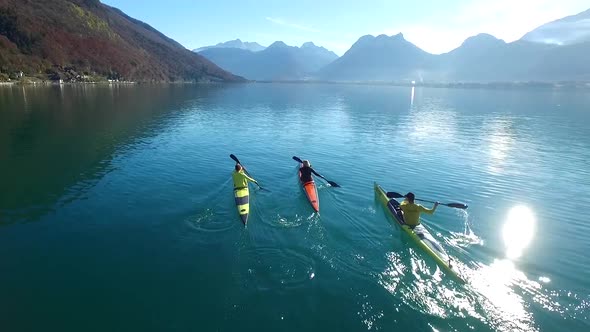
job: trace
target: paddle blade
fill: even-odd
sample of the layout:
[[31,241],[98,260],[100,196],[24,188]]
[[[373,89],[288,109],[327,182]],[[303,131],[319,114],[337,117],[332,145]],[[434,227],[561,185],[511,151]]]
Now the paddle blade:
[[335,182],[327,180],[328,183],[333,187],[342,187],[339,185]]
[[299,157],[294,156],[292,157],[293,159],[294,160],[300,163],[304,163],[303,162]]
[[404,198],[405,196],[400,194],[396,192],[387,192],[386,195],[388,198]]
[[468,205],[460,203],[449,203],[444,205],[454,208],[463,209],[467,209],[468,207]]
[[239,160],[234,154],[230,154],[230,158],[236,162],[236,163],[241,164]]

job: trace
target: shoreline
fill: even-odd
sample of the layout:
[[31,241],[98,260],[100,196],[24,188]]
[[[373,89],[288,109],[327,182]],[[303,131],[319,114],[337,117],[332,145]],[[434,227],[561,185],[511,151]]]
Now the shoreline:
[[429,82],[417,83],[388,81],[342,81],[298,80],[284,80],[280,81],[268,80],[251,81],[255,83],[268,84],[323,84],[346,85],[386,86],[411,87],[445,88],[474,89],[494,89],[517,88],[542,88],[563,89],[567,88],[580,89],[590,89],[590,81],[567,81],[547,82],[539,81],[517,82]]
[[52,86],[71,85],[112,85],[123,84],[128,85],[137,84],[137,82],[128,81],[108,82],[104,82],[100,81],[98,82],[67,82],[45,81],[28,81],[24,82],[20,81],[9,81],[7,82],[0,82],[0,85],[21,85],[25,86],[36,85]]
[[498,89],[534,89],[538,88],[545,89],[554,89],[563,90],[567,89],[580,90],[590,90],[590,81],[554,82],[543,82],[539,81],[521,82],[429,82],[417,83],[388,81],[332,81],[310,80],[250,80],[243,82],[202,82],[186,81],[164,82],[107,81],[85,82],[69,82],[47,81],[16,81],[0,82],[0,86],[14,86],[18,85],[27,86],[53,86],[76,85],[186,85],[203,85],[244,84],[298,84],[321,85],[349,85],[372,86],[390,86],[416,88],[424,87],[429,88],[472,89],[485,89],[489,90]]

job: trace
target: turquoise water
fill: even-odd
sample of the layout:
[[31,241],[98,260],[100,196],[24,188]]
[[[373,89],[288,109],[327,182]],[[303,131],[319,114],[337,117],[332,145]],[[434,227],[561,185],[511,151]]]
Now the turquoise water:
[[[0,302],[0,326],[7,331],[252,331],[351,331],[370,330],[481,331],[492,330],[587,331],[590,327],[590,270],[587,211],[590,206],[590,92],[547,90],[465,90],[370,86],[249,84],[222,86],[125,86],[3,87],[0,91]],[[426,216],[423,222],[451,255],[470,284],[462,286],[448,277],[393,224],[374,197],[374,180],[390,191],[413,191],[421,198],[469,203],[468,211],[440,207],[433,216]],[[251,216],[244,229],[233,204],[230,153],[236,154],[254,177],[272,192],[251,190]],[[320,215],[314,214],[298,184],[294,155],[311,160],[316,170],[343,187],[333,188],[319,183]]]

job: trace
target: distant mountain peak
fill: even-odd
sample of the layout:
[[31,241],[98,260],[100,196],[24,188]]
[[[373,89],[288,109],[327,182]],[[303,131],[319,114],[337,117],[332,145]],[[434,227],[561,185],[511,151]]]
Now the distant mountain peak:
[[334,56],[334,58],[335,58],[339,57],[333,52],[329,50],[322,46],[317,45],[312,42],[305,42],[300,48],[300,49],[305,50],[312,50],[328,53]]
[[377,36],[369,35],[362,36],[344,55],[321,70],[318,74],[320,78],[331,80],[391,80],[400,78],[413,80],[419,79],[422,71],[426,70],[432,66],[434,56],[424,51],[405,39],[402,33],[389,36],[383,33]]
[[266,48],[268,49],[283,48],[290,47],[282,41],[276,41]]
[[406,40],[401,32],[394,35],[389,36],[385,34],[381,34],[377,36],[370,35],[366,35],[359,38],[355,44],[350,49],[360,49],[366,47],[379,45],[383,47],[392,47],[404,45],[405,46],[415,46],[415,45]]
[[220,66],[249,79],[260,80],[285,80],[304,79],[316,72],[321,68],[339,58],[335,53],[328,50],[311,42],[305,42],[300,47],[288,45],[282,41],[276,41],[263,51],[259,52],[246,52],[242,50],[222,48],[206,50],[200,53]]
[[466,46],[467,47],[480,47],[488,45],[493,46],[501,44],[505,44],[505,41],[497,38],[490,34],[485,33],[481,33],[474,36],[469,37],[463,42],[462,47]]
[[237,38],[236,39],[227,41],[228,42],[221,42],[216,44],[215,46],[221,46],[229,44],[240,44],[242,43],[241,39]]
[[376,39],[380,39],[395,40],[406,40],[401,32],[400,33],[393,35],[390,36],[385,34],[381,34],[376,37]]
[[491,40],[497,41],[500,40],[500,39],[490,34],[486,33],[480,33],[474,36],[469,37],[468,39],[479,39],[484,40],[482,39]]
[[375,39],[376,37],[370,34],[362,36],[361,36],[353,46],[354,48],[354,45],[364,43],[369,42]]
[[244,42],[239,38],[236,39],[219,43],[213,46],[207,46],[198,48],[192,51],[197,52],[201,52],[207,49],[214,48],[236,48],[250,51],[255,52],[261,51],[265,49],[265,47],[255,42]]

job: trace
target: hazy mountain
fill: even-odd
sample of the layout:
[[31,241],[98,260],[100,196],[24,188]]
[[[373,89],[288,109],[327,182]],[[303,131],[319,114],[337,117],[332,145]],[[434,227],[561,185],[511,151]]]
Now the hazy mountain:
[[362,37],[341,57],[320,70],[316,77],[323,79],[332,80],[396,80],[420,78],[426,72],[432,71],[435,67],[435,56],[424,51],[404,39],[402,33],[392,36],[380,35],[376,37],[368,35]]
[[317,46],[312,42],[307,42],[301,45],[299,52],[300,61],[304,63],[307,72],[312,73],[317,71],[323,67],[339,58],[335,53],[323,47]]
[[83,76],[99,76],[138,81],[218,80],[229,81],[242,79],[221,69],[206,59],[186,49],[176,42],[162,34],[147,24],[129,17],[119,10],[101,3],[97,0],[0,0],[0,70],[5,76],[22,71],[27,75],[46,76],[55,79],[59,78],[83,80]]
[[253,52],[263,51],[266,47],[263,46],[255,42],[243,42],[239,39],[233,40],[221,43],[211,46],[207,46],[203,47],[193,50],[195,52],[199,52],[203,51],[207,49],[216,48],[234,48],[252,51]]
[[400,81],[453,82],[462,81],[466,82],[547,81],[582,80],[590,79],[590,63],[587,59],[590,52],[590,42],[566,46],[537,43],[521,40],[511,43],[507,43],[488,34],[482,34],[468,38],[460,47],[446,54],[436,55],[425,52],[403,38],[403,34],[392,36],[363,36],[341,57],[320,70],[314,77],[318,79],[340,81]]
[[448,53],[438,56],[440,74],[439,79],[447,81],[496,81],[519,80],[528,80],[531,76],[532,69],[539,60],[541,55],[554,47],[554,46],[523,41],[508,43],[487,34],[481,34],[469,38],[458,48]]
[[226,70],[233,72],[248,79],[257,80],[291,80],[304,79],[324,66],[338,58],[336,54],[322,47],[319,47],[310,42],[304,44],[300,47],[289,46],[279,40],[262,51],[256,52],[233,48],[212,48],[199,52],[199,53]]
[[533,42],[567,45],[590,41],[590,9],[589,9],[581,13],[563,18],[543,25],[528,33],[523,36],[522,40]]
[[534,80],[565,81],[590,81],[590,63],[589,59],[590,49],[590,42],[571,45],[553,47],[545,52],[541,53],[532,66],[531,65],[530,77]]
[[[241,64],[247,63],[251,63],[250,59],[255,53],[251,51],[246,50],[237,48],[210,48],[199,52],[199,54],[210,60],[220,67],[231,72],[233,70],[239,69],[244,66]],[[242,70],[242,74],[236,74],[249,79],[250,79],[247,74],[251,74],[250,71],[253,68],[247,68],[244,70]]]
[[590,63],[587,59],[590,52],[590,43],[586,43],[564,46],[531,42],[523,40],[507,43],[492,36],[483,34],[467,39],[462,46],[448,53],[439,56],[441,74],[439,78],[449,81],[467,81],[480,82],[503,81],[547,81],[586,80],[590,79]]

